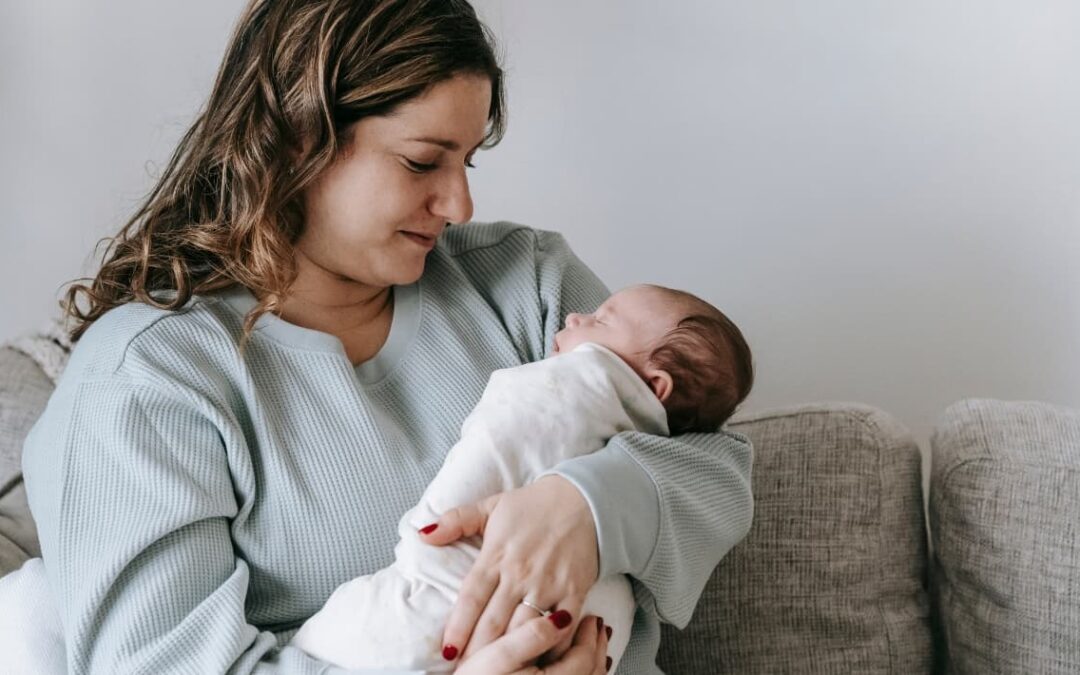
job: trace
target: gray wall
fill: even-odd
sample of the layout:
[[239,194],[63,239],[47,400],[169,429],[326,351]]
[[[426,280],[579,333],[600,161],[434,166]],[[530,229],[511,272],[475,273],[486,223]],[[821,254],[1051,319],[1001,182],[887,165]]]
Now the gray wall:
[[[824,399],[863,401],[891,411],[924,441],[941,407],[965,395],[1044,400],[1080,407],[1080,123],[1080,2],[1027,0],[796,1],[482,0],[477,5],[501,39],[510,75],[511,127],[503,145],[478,157],[473,183],[478,219],[508,219],[564,232],[580,255],[613,287],[646,280],[687,288],[718,304],[744,328],[756,353],[760,379],[748,409]],[[0,148],[0,339],[28,330],[49,316],[58,285],[84,270],[93,241],[121,225],[208,90],[240,1],[168,3],[127,0],[0,2]]]

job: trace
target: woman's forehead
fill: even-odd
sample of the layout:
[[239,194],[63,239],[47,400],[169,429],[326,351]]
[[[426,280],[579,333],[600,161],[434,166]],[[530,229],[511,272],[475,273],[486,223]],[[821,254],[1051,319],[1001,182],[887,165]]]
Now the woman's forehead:
[[383,118],[385,130],[394,136],[396,140],[432,144],[454,151],[464,148],[469,151],[482,143],[487,131],[491,86],[487,79],[476,76],[457,76],[433,86],[423,94],[405,103]]

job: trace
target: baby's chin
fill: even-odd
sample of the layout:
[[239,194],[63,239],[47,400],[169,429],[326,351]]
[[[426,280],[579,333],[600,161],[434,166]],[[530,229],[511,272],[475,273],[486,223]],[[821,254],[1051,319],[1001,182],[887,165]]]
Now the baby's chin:
[[589,343],[599,345],[613,351],[617,351],[613,348],[598,340],[576,340],[568,339],[560,340],[557,335],[553,347],[552,356],[563,354],[571,352],[583,344]]

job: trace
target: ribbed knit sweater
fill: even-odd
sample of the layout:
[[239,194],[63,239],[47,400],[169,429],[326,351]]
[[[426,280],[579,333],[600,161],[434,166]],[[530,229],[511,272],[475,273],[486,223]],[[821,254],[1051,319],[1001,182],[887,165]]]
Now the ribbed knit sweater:
[[[386,342],[376,356],[354,368],[337,338],[264,315],[242,355],[237,348],[244,315],[256,301],[243,287],[197,297],[176,312],[131,302],[107,313],[87,330],[24,449],[24,467],[31,507],[38,526],[49,584],[64,627],[70,673],[342,673],[283,644],[341,583],[392,563],[398,519],[424,492],[493,371],[545,357],[567,312],[592,311],[609,293],[557,234],[501,223],[452,227],[441,237],[418,283],[394,288],[394,319]],[[751,447],[744,436],[725,431],[668,438],[635,432],[617,434],[601,451],[561,463],[556,470],[582,490],[596,520],[601,575],[630,574],[639,608],[620,674],[655,673],[660,620],[684,627],[715,564],[748,530],[752,509],[750,486]]]

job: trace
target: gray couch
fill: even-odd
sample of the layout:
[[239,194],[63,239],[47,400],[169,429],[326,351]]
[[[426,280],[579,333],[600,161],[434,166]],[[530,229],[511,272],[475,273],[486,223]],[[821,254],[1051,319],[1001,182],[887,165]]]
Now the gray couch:
[[[932,438],[929,513],[924,513],[919,450],[906,430],[886,413],[864,405],[838,403],[803,406],[739,416],[731,426],[754,440],[755,519],[751,532],[716,569],[691,623],[683,632],[666,626],[660,664],[672,675],[731,673],[1080,673],[1080,412],[1046,404],[967,399],[946,409]],[[21,442],[51,392],[51,382],[33,362],[12,349],[0,349],[0,575],[39,552],[18,470]],[[928,555],[926,520],[932,533],[933,557]]]

